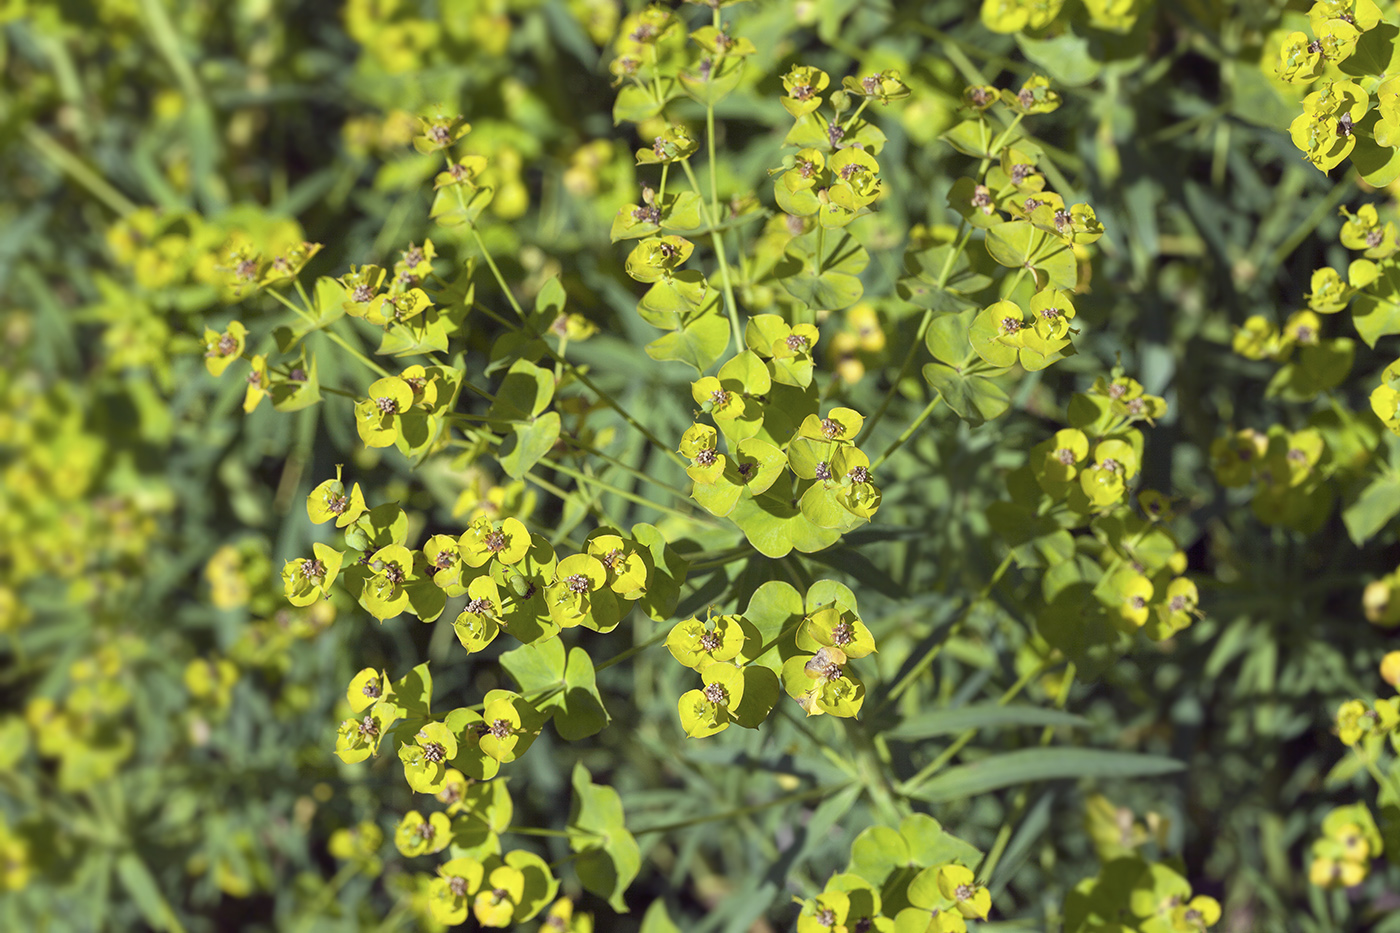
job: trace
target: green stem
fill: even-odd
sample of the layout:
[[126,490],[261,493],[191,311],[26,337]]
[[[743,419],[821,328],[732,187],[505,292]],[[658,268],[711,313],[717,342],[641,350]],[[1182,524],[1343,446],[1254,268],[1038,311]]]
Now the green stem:
[[814,788],[777,798],[767,802],[665,824],[633,830],[633,835],[638,836],[656,833],[667,833],[710,822],[728,820],[762,811],[772,807],[832,795],[848,787],[851,781],[836,785]]
[[[915,339],[910,346],[897,375],[873,416],[867,420],[856,443],[873,436],[873,428],[880,423],[889,408],[903,381],[908,375],[933,321],[934,312],[930,309],[925,311],[918,328]],[[946,258],[935,287],[941,289],[945,286],[957,257],[963,252],[972,232],[971,227],[964,217],[953,248]]]
[[872,463],[870,468],[872,471],[880,466],[912,436],[942,400],[942,394],[936,391],[934,397],[923,410],[896,440]]
[[[545,828],[525,827],[512,827],[507,828],[506,833],[544,837],[570,838],[572,834],[566,831]],[[595,835],[592,831],[580,829],[576,831]]]
[[478,248],[510,305],[522,321],[526,321],[526,315],[514,295],[496,264],[480,235],[475,224],[471,224],[470,228]]
[[842,126],[843,133],[848,132],[851,127],[868,105],[871,98],[865,98],[858,107]]
[[[639,422],[628,412],[609,394],[598,387],[584,372],[569,361],[560,356],[545,342],[545,352],[557,361],[561,361],[569,372],[643,436],[654,447],[682,467],[690,465],[677,452],[661,442],[654,434]],[[505,320],[486,307],[478,303],[474,307],[503,326],[516,332],[524,332],[535,338],[541,337],[531,329],[520,327]]]
[[656,502],[556,461],[549,461],[547,466],[580,482],[585,482],[605,491],[619,496],[630,501],[666,514],[671,514],[700,524],[713,525],[712,521],[694,514]]
[[564,442],[613,466],[640,480],[667,492],[684,502],[690,502],[690,494],[643,471],[631,466],[573,437],[567,433],[561,433],[560,437]]
[[[557,498],[563,503],[578,499],[578,495],[572,495],[558,486],[540,477],[531,470],[525,474],[524,479],[535,484]],[[592,501],[585,502],[588,512],[603,522],[607,521],[601,510]]]
[[169,64],[184,94],[194,101],[205,102],[204,90],[193,67],[180,48],[179,36],[163,4],[158,0],[142,0],[141,6],[147,18],[152,40]]
[[713,103],[707,105],[706,112],[711,204],[711,215],[714,225],[718,224],[720,215],[718,207],[717,192],[717,170],[714,111]]
[[[1000,827],[992,848],[977,871],[983,884],[990,884],[995,870],[1009,843],[1013,829],[1023,816],[1029,800],[1030,785],[1023,785],[1019,790],[1014,800],[1010,812]],[[1071,661],[1055,700],[1055,708],[1062,710],[1067,702],[1076,672],[1076,666]],[[1048,746],[1054,734],[1054,727],[1046,726],[1042,730],[1039,744],[1043,747]]]
[[745,544],[726,552],[722,552],[719,556],[705,561],[692,564],[688,569],[689,573],[701,572],[730,564],[737,560],[746,559],[755,553],[751,545]]
[[990,166],[991,158],[999,152],[1010,134],[1018,127],[1024,118],[1024,114],[1018,112],[1011,122],[993,142],[988,151],[989,155],[983,158],[979,172],[979,180],[984,179],[987,171]]
[[330,340],[340,346],[373,372],[377,373],[382,377],[387,377],[391,374],[385,369],[365,356],[360,350],[354,347],[338,334],[326,328],[319,327],[319,322],[309,309],[304,309],[299,307],[279,292],[273,289],[266,289],[265,292],[291,310],[309,324],[314,326]]
[[22,124],[21,130],[27,142],[45,159],[57,169],[71,178],[115,213],[124,217],[137,210],[138,206],[119,191],[85,163],[33,123]]
[[970,617],[973,610],[988,597],[1012,563],[1012,553],[1008,553],[974,600],[969,603],[957,620],[953,623],[944,639],[930,648],[925,654],[894,686],[887,694],[876,711],[877,715],[900,698],[920,676],[929,668],[939,655],[948,641],[955,637]]
[[1400,785],[1392,776],[1381,771],[1373,757],[1362,749],[1362,745],[1359,743],[1352,748],[1360,758],[1373,779],[1377,782],[1378,786],[1388,788],[1390,792],[1396,799],[1400,801]]
[[670,628],[664,628],[648,639],[596,665],[594,671],[600,671],[620,663],[653,646],[664,641],[669,636]]
[[728,263],[722,241],[714,228],[718,226],[719,218],[711,215],[688,159],[680,161],[693,190],[699,199],[699,205],[705,225],[710,228],[711,242],[719,263],[723,291],[733,331],[736,353],[742,353],[744,347],[742,329],[739,322]]
[[[954,758],[977,734],[980,729],[974,728],[964,732],[931,762],[909,779],[901,783],[896,789],[902,795],[909,796]],[[1006,705],[1018,695],[1032,679],[1044,673],[1063,661],[1052,656],[1024,674],[998,698],[997,705]]]

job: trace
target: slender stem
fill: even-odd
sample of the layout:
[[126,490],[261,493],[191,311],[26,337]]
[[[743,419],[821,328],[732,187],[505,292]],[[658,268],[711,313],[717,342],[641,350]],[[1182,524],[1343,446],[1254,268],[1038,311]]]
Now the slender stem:
[[905,430],[871,465],[870,470],[878,468],[912,436],[942,400],[942,396],[940,392],[935,391],[934,397],[923,410]]
[[[578,495],[572,495],[558,486],[540,477],[532,471],[525,474],[524,479],[537,485],[564,503],[578,499]],[[601,521],[606,521],[606,517],[593,501],[585,501],[587,511]]]
[[644,471],[631,466],[575,438],[567,433],[561,433],[560,437],[564,442],[601,460],[619,469],[640,480],[670,493],[678,499],[688,502],[690,498],[689,493],[658,479]]
[[845,782],[840,784],[814,788],[780,797],[766,802],[666,824],[641,828],[633,831],[634,837],[654,833],[666,833],[709,822],[727,820],[763,811],[772,807],[815,798],[828,796],[839,792],[849,786],[851,782]]
[[[570,838],[573,834],[567,831],[547,828],[525,827],[510,826],[506,831],[508,833],[543,837]],[[581,828],[575,830],[575,833],[586,833],[592,835],[600,835],[592,831]]]
[[1400,786],[1392,776],[1381,771],[1378,767],[1375,760],[1368,751],[1364,751],[1359,743],[1352,748],[1360,758],[1370,774],[1379,786],[1387,788],[1396,799],[1400,801]]
[[925,654],[889,691],[877,710],[877,714],[898,700],[909,687],[931,666],[948,642],[959,633],[962,627],[970,617],[973,609],[987,598],[1009,568],[1012,562],[1012,553],[1008,553],[974,600],[970,601],[957,620],[953,623],[944,639],[930,648]]
[[556,461],[549,461],[549,467],[580,482],[585,482],[635,503],[663,513],[670,514],[701,524],[713,525],[714,523],[706,518],[656,502]]
[[[995,870],[1010,840],[1013,829],[1024,814],[1029,798],[1030,785],[1023,785],[1018,791],[1010,812],[1000,827],[992,848],[979,868],[978,873],[984,884],[990,884]],[[1076,670],[1075,664],[1071,662],[1068,666],[1067,671],[1055,700],[1055,708],[1062,710],[1067,702],[1074,681]],[[1042,730],[1039,744],[1043,747],[1048,746],[1054,734],[1054,726],[1045,726]]]
[[664,628],[648,639],[596,665],[594,671],[600,671],[617,664],[665,640],[670,633],[670,629]]
[[475,224],[471,224],[470,228],[475,241],[494,277],[509,303],[523,322],[527,319],[524,312],[496,264],[480,235]]
[[317,314],[315,304],[308,294],[299,278],[294,278],[293,283],[307,311],[315,317]]
[[[908,780],[901,783],[897,788],[898,792],[908,797],[957,755],[978,733],[979,729],[973,728],[964,732],[937,757]],[[1064,661],[1053,656],[1046,659],[1039,665],[1023,674],[997,701],[997,705],[1006,705],[1020,693],[1031,680]]]
[[[544,351],[554,359],[563,363],[570,373],[642,435],[654,447],[679,465],[688,466],[687,462],[677,452],[662,442],[648,429],[639,422],[609,394],[600,388],[580,369],[571,362],[558,355],[546,342]],[[541,336],[530,329],[520,327],[505,320],[486,307],[478,303],[474,307],[503,326],[517,332],[524,332],[536,338]]]
[[1265,270],[1268,271],[1279,267],[1295,249],[1302,244],[1327,217],[1334,216],[1338,206],[1354,193],[1356,184],[1355,177],[1349,174],[1335,185],[1328,195],[1318,201],[1314,209],[1301,224],[1293,228],[1288,238],[1272,252]]
[[79,158],[34,124],[26,122],[22,126],[21,130],[27,142],[45,159],[61,172],[67,175],[114,212],[124,217],[137,210],[138,206],[119,191]]
[[689,573],[697,573],[727,565],[741,559],[746,559],[756,553],[752,546],[746,543],[715,558],[705,561],[692,564],[689,568]]
[[166,59],[185,95],[201,103],[205,101],[204,90],[191,63],[181,50],[178,34],[163,4],[157,0],[142,0],[141,5],[148,20],[148,31],[157,48]]
[[851,127],[868,105],[871,99],[866,97],[842,126],[843,132],[848,132]]
[[998,153],[1009,136],[1020,124],[1024,117],[1024,113],[1017,113],[1011,122],[993,142],[988,151],[988,155],[983,158],[978,178],[985,177],[985,173],[990,165],[991,157]]
[[711,214],[714,224],[718,225],[719,213],[717,195],[717,168],[716,153],[714,108],[711,102],[706,109],[707,133],[711,202]]
[[[908,374],[924,341],[928,328],[932,324],[934,312],[930,309],[925,311],[918,328],[915,339],[910,346],[897,375],[873,416],[867,420],[857,441],[873,436],[873,429],[882,420],[899,389],[900,385]],[[936,287],[942,289],[946,284],[955,261],[965,248],[971,236],[971,227],[964,217],[953,248],[945,259],[944,264],[937,281]]]
[[[385,369],[365,356],[360,350],[354,347],[339,335],[327,328],[321,328],[316,328],[333,342],[340,346],[368,368],[377,373],[382,377],[386,377],[391,374]],[[291,310],[308,323],[313,325],[320,325],[309,309],[304,309],[299,307],[279,292],[273,289],[266,289],[265,292]]]
[[715,229],[718,225],[719,220],[718,216],[711,216],[707,207],[701,190],[688,159],[680,161],[682,166],[693,189],[699,199],[699,205],[705,225],[710,228],[711,242],[719,263],[723,291],[733,331],[736,353],[743,353],[743,333],[739,322],[728,263],[722,241]]

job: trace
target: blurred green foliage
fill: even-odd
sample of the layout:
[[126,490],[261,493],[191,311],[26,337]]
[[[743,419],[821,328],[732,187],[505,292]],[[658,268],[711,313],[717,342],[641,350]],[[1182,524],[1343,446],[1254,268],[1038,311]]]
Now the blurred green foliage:
[[[886,912],[891,929],[1200,929],[1399,930],[1400,773],[1384,745],[1397,717],[1377,669],[1399,619],[1396,373],[1392,363],[1395,191],[1302,161],[1287,130],[1305,104],[1277,64],[1315,5],[1244,0],[874,3],[761,0],[722,8],[745,61],[694,71],[712,11],[690,5],[651,63],[667,107],[626,77],[642,14],[606,0],[231,2],[0,3],[0,313],[0,920],[7,929],[436,929],[461,920],[582,930],[829,930]],[[609,595],[587,537],[601,527],[680,583],[610,617],[521,648],[465,629],[459,613],[514,581],[360,594],[296,583],[302,564],[341,545],[307,504],[343,474],[340,493],[369,511],[340,527],[347,552],[424,547],[511,518]],[[770,522],[736,489],[700,492],[718,431],[688,433],[713,393],[800,392],[786,436],[765,440],[714,419],[732,458],[767,469],[771,450],[838,405],[866,418],[879,489]],[[1104,233],[1047,259],[1024,202],[979,203],[976,182],[1004,173],[996,138],[1034,156],[1041,183]],[[476,758],[472,775],[433,760],[432,711],[459,735],[491,703],[507,703],[532,740]],[[687,261],[659,251],[645,184],[675,228],[695,235],[710,293],[647,304],[637,283]],[[1073,313],[1073,354],[1005,341],[1003,300],[1030,308],[1045,275]],[[737,680],[697,648],[709,632],[743,658],[739,617],[766,633],[857,604]],[[811,133],[799,66],[822,71],[879,168]],[[370,687],[392,690],[396,750],[347,763],[345,722]],[[433,281],[411,312],[343,314],[369,265]],[[365,367],[432,363],[451,347],[434,400],[418,422],[365,403],[415,389]],[[859,624],[877,647],[831,695],[803,694],[810,671],[832,662],[834,625]],[[1064,523],[1035,505],[1128,458],[1137,466]],[[799,159],[856,185],[822,241]],[[1147,407],[1136,446],[1088,448],[1135,397]],[[414,433],[429,417],[515,437],[506,448],[466,431],[452,450]],[[713,685],[766,702],[756,722],[709,699]],[[788,447],[788,490],[818,474]],[[1328,1],[1325,29],[1370,6]],[[687,198],[678,160],[693,147],[698,185]],[[505,893],[480,908],[452,880]],[[1354,152],[1380,145],[1363,111]]]

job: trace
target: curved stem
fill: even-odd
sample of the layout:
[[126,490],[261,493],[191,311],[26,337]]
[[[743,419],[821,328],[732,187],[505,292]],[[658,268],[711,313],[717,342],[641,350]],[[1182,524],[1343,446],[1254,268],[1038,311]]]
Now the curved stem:
[[737,305],[734,298],[729,268],[722,241],[716,231],[719,218],[711,215],[688,159],[680,162],[694,191],[699,199],[699,205],[704,222],[709,229],[712,246],[718,259],[724,296],[733,331],[736,353],[743,352],[743,336],[737,312]]
[[923,410],[896,440],[872,463],[870,468],[872,471],[880,466],[912,436],[943,399],[940,392],[935,391],[934,397]]
[[670,628],[664,628],[645,641],[630,648],[596,665],[594,671],[600,671],[617,664],[665,640],[670,633]]
[[26,141],[45,159],[61,172],[67,175],[119,216],[126,216],[137,210],[138,206],[119,191],[77,156],[72,153],[33,123],[25,122],[21,129]]
[[526,315],[514,295],[492,257],[480,235],[475,223],[469,225],[474,239],[494,277],[510,305],[522,321],[526,321]]

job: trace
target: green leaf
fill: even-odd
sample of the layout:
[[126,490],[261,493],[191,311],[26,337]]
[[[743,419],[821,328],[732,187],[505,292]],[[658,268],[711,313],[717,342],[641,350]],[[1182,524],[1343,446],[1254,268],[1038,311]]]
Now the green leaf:
[[997,370],[967,374],[952,367],[930,362],[923,367],[923,376],[933,389],[938,391],[947,405],[962,419],[975,426],[998,417],[1007,411],[1010,405],[1009,395],[991,378],[1005,374],[1006,370]]
[[1375,187],[1385,187],[1400,176],[1400,147],[1380,146],[1370,134],[1357,133],[1355,146],[1351,154],[1353,164],[1366,182]]
[[540,708],[553,710],[555,728],[561,738],[567,741],[576,741],[596,734],[606,727],[610,720],[598,691],[594,666],[588,653],[579,647],[573,647],[568,653],[564,674],[565,690],[549,700],[542,702]]
[[1079,716],[1054,709],[1028,706],[999,705],[995,703],[985,703],[950,709],[929,711],[910,717],[884,733],[887,738],[906,741],[924,739],[940,735],[955,734],[974,729],[1030,726],[1075,727],[1087,725],[1087,720]]
[[1363,490],[1357,500],[1343,511],[1343,521],[1352,540],[1359,547],[1385,527],[1400,510],[1400,478],[1388,473],[1377,478]]
[[954,862],[970,867],[978,865],[982,859],[982,853],[972,845],[947,832],[936,819],[925,814],[914,813],[901,820],[899,834],[906,846],[913,864],[922,868]]
[[555,383],[553,372],[538,366],[523,358],[512,364],[496,395],[488,413],[490,417],[514,420],[528,420],[543,412],[553,398]]
[[883,885],[887,877],[898,868],[910,864],[911,858],[907,842],[896,830],[888,826],[876,825],[863,830],[852,843],[850,858],[846,871],[860,876],[878,888]]
[[720,60],[720,64],[714,68],[707,79],[683,71],[678,74],[678,79],[684,92],[701,105],[714,105],[723,99],[737,87],[742,79],[745,61],[743,57],[730,56]]
[[788,583],[781,581],[768,581],[755,590],[743,615],[754,627],[759,644],[755,647],[746,644],[743,657],[776,671],[780,670],[783,660],[777,647],[780,637],[785,633],[789,641],[793,639],[796,626],[805,614],[803,597]]
[[651,903],[644,916],[639,933],[682,933],[670,918],[664,900],[658,898]]
[[666,621],[671,618],[679,599],[680,589],[688,573],[689,561],[673,550],[662,534],[655,526],[645,523],[639,523],[632,526],[631,533],[634,541],[645,549],[650,558],[649,570],[646,591],[639,601],[641,608],[655,621]]
[[521,358],[535,364],[547,351],[547,347],[543,340],[533,338],[522,332],[508,332],[500,336],[493,344],[490,354],[490,362],[484,370],[485,375],[491,375],[503,368],[507,368]]
[[532,423],[515,425],[511,434],[503,444],[497,458],[505,472],[514,479],[520,479],[541,459],[550,451],[558,440],[561,432],[561,420],[558,413],[553,411],[545,413]]
[[848,233],[827,232],[819,271],[817,262],[818,242],[817,233],[809,233],[792,240],[784,257],[774,268],[774,275],[791,295],[816,310],[840,310],[855,304],[863,296],[863,286],[859,277],[869,263],[869,253]]
[[998,754],[974,763],[952,767],[907,793],[913,798],[933,803],[964,799],[1008,787],[1048,780],[1068,778],[1110,778],[1123,779],[1164,775],[1182,770],[1185,764],[1175,759],[1161,756],[1087,748],[1029,748]]
[[1352,301],[1353,321],[1358,332],[1370,347],[1374,348],[1380,337],[1400,334],[1400,271],[1388,267],[1381,276],[1367,285]]
[[736,722],[743,727],[758,728],[765,720],[780,697],[781,685],[777,674],[769,667],[758,665],[750,665],[742,669],[743,689],[741,701],[732,713]]
[[1045,70],[1057,86],[1081,87],[1092,83],[1103,70],[1105,56],[1102,50],[1093,48],[1097,44],[1067,28],[1057,35],[1043,39],[1035,38],[1025,31],[1016,33],[1017,43],[1028,59]]
[[959,153],[977,158],[992,158],[990,147],[996,136],[985,119],[968,119],[957,124],[939,137]]
[[985,243],[988,254],[999,264],[1012,268],[1019,268],[1028,264],[1031,257],[1044,239],[1046,235],[1027,221],[1017,220],[998,225],[987,232]]
[[626,85],[619,90],[613,109],[614,126],[623,122],[641,123],[658,115],[667,100],[675,94],[674,78],[661,78],[662,97],[660,101],[654,96],[650,86]]
[[579,762],[573,769],[572,784],[574,793],[568,825],[570,850],[582,854],[575,863],[579,878],[585,889],[607,899],[614,910],[622,914],[629,909],[622,895],[640,870],[640,849],[631,833],[626,829],[624,813],[620,797],[614,788],[593,783],[587,769]]
[[689,364],[699,373],[703,373],[723,354],[730,341],[730,323],[727,317],[718,313],[709,313],[698,316],[683,328],[658,338],[645,346],[647,355],[658,361],[679,361]]
[[499,662],[518,683],[521,694],[529,695],[541,692],[564,682],[566,662],[565,648],[560,638],[554,637],[517,647],[500,655]]
[[416,666],[406,675],[394,683],[393,698],[394,705],[401,709],[407,717],[431,717],[432,678],[427,661]]
[[794,503],[791,479],[787,474],[782,474],[766,494],[749,498],[741,498],[728,517],[744,532],[749,541],[760,553],[775,559],[790,553],[794,548],[805,553],[821,550],[839,540],[840,532],[834,529],[821,528],[809,521]]
[[964,366],[975,358],[970,339],[970,330],[978,315],[973,308],[960,313],[935,315],[925,335],[926,347],[936,360],[955,368]]
[[123,886],[132,897],[146,922],[155,929],[172,931],[183,929],[162,892],[157,881],[141,858],[134,852],[126,852],[117,858],[115,865],[116,874],[121,879]]

